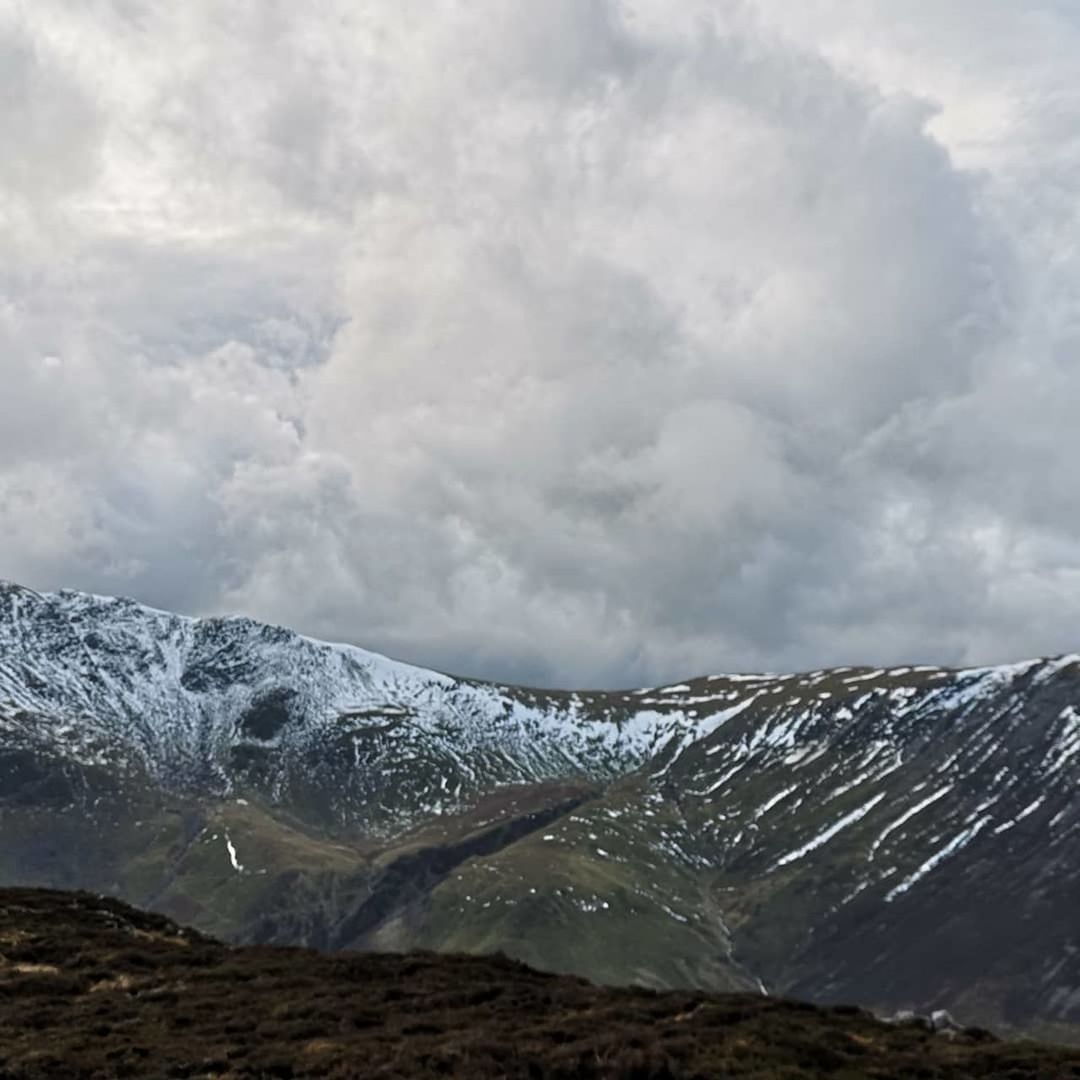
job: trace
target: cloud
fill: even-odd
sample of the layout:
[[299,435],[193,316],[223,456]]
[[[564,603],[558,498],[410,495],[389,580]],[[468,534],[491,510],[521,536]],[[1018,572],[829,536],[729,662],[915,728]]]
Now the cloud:
[[270,3],[161,5],[115,0],[81,8],[46,1],[0,18],[9,111],[1,134],[26,152],[0,170],[0,242],[17,254],[0,273],[0,572],[32,585],[122,592],[187,611],[242,611],[450,670],[539,683],[650,683],[702,671],[921,660],[979,662],[1068,649],[1080,605],[1080,504],[1067,465],[1079,447],[1068,403],[1075,400],[1077,95],[1070,74],[1080,23],[1058,4],[904,4],[886,11],[846,0],[697,2],[675,11],[655,0],[321,4],[317,13]]

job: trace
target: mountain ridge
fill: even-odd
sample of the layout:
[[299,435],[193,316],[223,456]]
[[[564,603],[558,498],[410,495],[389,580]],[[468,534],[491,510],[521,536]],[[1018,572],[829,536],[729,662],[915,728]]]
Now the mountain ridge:
[[818,1000],[857,1000],[883,1009],[947,1007],[969,1022],[1071,1038],[1080,1026],[1080,942],[1073,926],[1080,866],[1080,658],[1072,655],[983,668],[842,668],[784,675],[709,675],[661,687],[616,691],[551,691],[460,679],[243,619],[191,619],[118,599],[0,587],[0,883],[98,887],[233,939],[379,948],[503,949],[536,966],[585,974],[604,982],[786,992]]

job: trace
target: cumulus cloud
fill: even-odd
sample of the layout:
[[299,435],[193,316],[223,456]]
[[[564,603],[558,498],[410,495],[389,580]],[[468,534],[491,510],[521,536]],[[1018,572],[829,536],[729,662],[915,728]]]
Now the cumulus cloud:
[[496,678],[579,685],[654,682],[706,671],[900,661],[980,662],[1072,648],[1080,600],[1080,497],[1069,473],[1076,450],[1078,239],[1075,207],[1080,99],[1072,74],[1080,20],[1054,2],[866,5],[849,0],[694,0],[675,9],[656,0],[323,3],[316,12],[286,4],[105,0],[81,7],[46,0],[0,9],[0,137],[16,150],[0,169],[0,364],[0,573],[31,585],[119,592],[191,612],[237,610],[443,668]]

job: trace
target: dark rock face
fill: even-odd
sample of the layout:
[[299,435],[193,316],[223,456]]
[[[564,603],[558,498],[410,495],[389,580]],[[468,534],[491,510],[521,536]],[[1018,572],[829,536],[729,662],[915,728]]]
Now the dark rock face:
[[789,993],[823,1002],[859,1001],[884,1012],[949,1010],[961,1022],[1075,1038],[1080,1022],[1080,660],[1070,657],[976,670],[852,668],[784,676],[715,676],[648,691],[557,693],[470,683],[240,619],[187,620],[124,601],[66,593],[47,597],[7,585],[0,590],[0,882],[88,887],[117,894],[235,940],[291,942],[329,948],[507,950],[539,967],[580,973],[604,982]]
[[249,738],[264,741],[270,741],[281,735],[284,729],[293,721],[297,708],[297,695],[285,688],[278,688],[267,692],[256,698],[243,713],[237,723],[238,733]]
[[169,921],[90,894],[0,889],[0,1075],[30,1079],[63,1076],[395,1077],[467,1076],[479,1080],[690,1078],[714,1076],[801,1080],[824,1076],[1028,1080],[1080,1077],[1080,1051],[1023,1043],[1002,1043],[983,1030],[962,1028],[943,1014],[885,1025],[857,1007],[822,1008],[758,996],[604,989],[577,978],[540,973],[504,957],[322,953],[261,947],[232,948]]

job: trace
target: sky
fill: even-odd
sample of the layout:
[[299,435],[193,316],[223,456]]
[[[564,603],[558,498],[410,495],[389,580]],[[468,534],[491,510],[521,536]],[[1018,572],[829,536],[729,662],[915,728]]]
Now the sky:
[[313,5],[264,0],[0,0],[0,576],[33,587],[125,595],[185,614],[240,613],[457,673],[543,685],[627,687],[722,671],[809,669],[840,664],[980,664],[1077,650],[1080,630],[1080,8],[1071,0],[328,0]]

